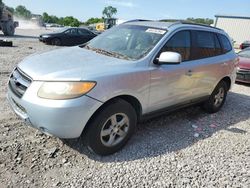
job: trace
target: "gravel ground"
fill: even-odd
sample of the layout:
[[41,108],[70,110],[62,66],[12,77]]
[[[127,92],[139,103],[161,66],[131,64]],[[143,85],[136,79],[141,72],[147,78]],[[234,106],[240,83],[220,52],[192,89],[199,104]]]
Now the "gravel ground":
[[[235,85],[228,95],[225,105],[221,111],[216,114],[210,115],[206,114],[198,107],[192,107],[167,115],[162,116],[140,124],[136,133],[122,151],[107,157],[101,157],[90,153],[83,144],[79,143],[77,139],[68,141],[63,141],[59,139],[47,136],[32,128],[28,127],[10,110],[5,97],[8,74],[19,61],[29,54],[50,50],[56,48],[37,42],[30,33],[29,37],[19,36],[13,39],[15,47],[9,48],[0,47],[0,156],[0,187],[102,187],[246,187],[250,187],[250,85]],[[41,31],[34,31],[35,35]],[[30,32],[21,30],[22,33]]]

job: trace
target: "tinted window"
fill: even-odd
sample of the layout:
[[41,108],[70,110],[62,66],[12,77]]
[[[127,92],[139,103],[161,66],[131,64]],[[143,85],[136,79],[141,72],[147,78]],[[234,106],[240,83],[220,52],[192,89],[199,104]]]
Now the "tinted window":
[[219,40],[216,34],[214,32],[213,36],[214,34],[215,45],[215,49],[214,54],[215,56],[220,55],[223,53],[222,50]]
[[191,41],[190,32],[188,31],[181,31],[177,33],[165,44],[166,45],[162,48],[161,52],[172,51],[172,52],[176,52],[180,53],[182,57],[182,61],[185,61],[190,60],[190,51]]
[[223,53],[226,53],[232,50],[231,42],[229,41],[227,37],[221,34],[219,34],[219,37],[222,45],[223,51]]
[[65,31],[65,34],[72,35],[77,35],[77,30],[75,29],[67,29],[69,30]]
[[213,32],[196,31],[195,34],[195,46],[193,52],[194,52],[193,59],[199,59],[211,57],[216,56],[221,54],[221,49],[219,41],[216,35],[217,34],[211,33]]
[[79,29],[78,32],[80,35],[87,35],[92,34],[90,32],[84,29]]

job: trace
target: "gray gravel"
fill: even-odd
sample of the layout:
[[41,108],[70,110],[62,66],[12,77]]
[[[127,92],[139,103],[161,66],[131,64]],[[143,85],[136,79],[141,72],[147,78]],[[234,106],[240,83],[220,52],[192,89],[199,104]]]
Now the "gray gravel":
[[38,131],[25,125],[10,109],[5,98],[8,74],[17,63],[27,55],[53,49],[54,47],[44,45],[31,38],[13,38],[15,47],[11,48],[0,48],[0,166],[0,187],[102,187],[246,187],[250,187],[250,85],[235,85],[228,95],[224,108],[217,114],[209,115],[205,113],[198,107],[187,108],[171,114],[162,116],[140,124],[136,133],[123,150],[113,155],[106,157],[101,157],[91,154],[84,145],[76,140],[64,141],[44,135]]

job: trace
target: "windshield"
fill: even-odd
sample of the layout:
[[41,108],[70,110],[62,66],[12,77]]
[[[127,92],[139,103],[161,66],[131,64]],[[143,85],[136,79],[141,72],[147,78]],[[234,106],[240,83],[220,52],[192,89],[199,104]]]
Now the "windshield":
[[137,60],[147,55],[163,36],[166,32],[166,30],[151,28],[143,26],[122,25],[111,29],[98,36],[89,42],[85,47],[90,50],[96,51],[98,53],[103,53],[103,54],[119,58],[131,60]]
[[239,56],[241,57],[250,58],[250,49],[246,49],[248,50],[244,50],[238,53]]
[[66,27],[65,28],[61,28],[55,31],[57,33],[62,33],[68,30],[70,28]]

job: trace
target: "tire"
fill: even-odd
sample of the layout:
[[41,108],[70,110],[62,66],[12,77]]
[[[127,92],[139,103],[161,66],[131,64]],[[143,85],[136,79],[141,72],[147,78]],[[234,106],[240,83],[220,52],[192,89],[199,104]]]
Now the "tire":
[[11,41],[6,41],[0,40],[0,46],[11,47],[13,46],[13,42]]
[[57,46],[61,46],[62,43],[60,39],[56,38],[54,38],[53,40],[52,38],[51,44]]
[[87,129],[85,133],[85,137],[84,139],[88,148],[95,153],[102,156],[107,155],[113,154],[119,150],[124,146],[134,133],[137,121],[137,117],[136,113],[134,109],[130,104],[125,101],[120,99],[116,99],[107,105],[99,111],[89,123]]
[[2,27],[4,27],[2,29],[5,36],[13,36],[15,32],[15,29],[13,21],[8,21],[4,23]]
[[211,113],[215,113],[219,111],[221,109],[225,102],[228,90],[228,87],[225,81],[220,81],[210,96],[208,100],[204,103],[203,107],[206,112]]

